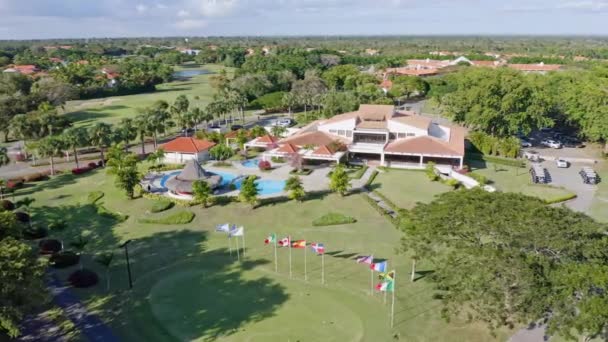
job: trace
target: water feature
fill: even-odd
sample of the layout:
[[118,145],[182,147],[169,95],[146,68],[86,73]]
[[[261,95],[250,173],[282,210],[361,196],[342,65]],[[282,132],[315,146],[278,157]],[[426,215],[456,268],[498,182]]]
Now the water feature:
[[210,74],[211,72],[207,70],[201,69],[195,69],[189,70],[191,69],[188,69],[184,70],[175,71],[172,76],[175,78],[189,78],[200,75]]
[[241,162],[242,166],[249,168],[258,168],[260,160],[258,159],[251,159]]
[[[259,191],[259,195],[268,195],[280,193],[282,192],[285,186],[285,180],[277,180],[259,179],[255,182]],[[212,173],[221,176],[220,189],[227,190],[230,184],[234,184],[236,189],[239,190],[245,177],[239,177],[238,175],[226,172],[210,172]],[[177,171],[168,173],[163,176],[160,181],[160,187],[166,189],[166,182],[171,178],[179,175],[182,171]]]

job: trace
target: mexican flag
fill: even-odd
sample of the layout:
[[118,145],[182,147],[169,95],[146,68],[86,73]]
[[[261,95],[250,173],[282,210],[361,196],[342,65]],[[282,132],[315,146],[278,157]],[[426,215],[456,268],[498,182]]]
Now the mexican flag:
[[392,280],[386,280],[380,283],[376,286],[376,290],[383,292],[393,292],[394,290],[394,281]]
[[272,234],[268,236],[264,241],[265,244],[275,244],[277,241],[276,234]]

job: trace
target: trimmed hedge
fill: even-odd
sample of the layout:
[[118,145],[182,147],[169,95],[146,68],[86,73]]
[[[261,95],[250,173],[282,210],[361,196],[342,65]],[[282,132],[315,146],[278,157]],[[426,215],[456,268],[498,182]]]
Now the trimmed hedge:
[[303,168],[303,169],[299,171],[296,169],[292,169],[294,170],[290,171],[290,174],[295,175],[309,175],[315,170],[311,169]]
[[466,153],[466,159],[479,160],[503,165],[516,167],[525,168],[526,164],[524,160],[506,158],[490,156],[473,153]]
[[198,205],[201,204],[194,200],[191,201],[178,199],[170,197],[167,197],[162,195],[145,192],[141,195],[145,198],[154,200],[163,201],[169,201],[180,207],[189,207]]
[[148,169],[148,171],[155,171],[160,172],[167,171],[180,170],[184,168],[186,164],[161,164],[163,165],[151,166]]
[[155,202],[152,206],[150,210],[150,212],[155,213],[157,213],[165,211],[171,208],[175,205],[174,202],[172,202],[168,200],[160,200]]
[[127,220],[129,216],[121,213],[115,212],[113,212],[104,207],[103,205],[98,204],[96,205],[97,213],[98,215],[113,219],[119,222],[123,222]]
[[52,267],[57,268],[65,268],[73,266],[79,263],[80,259],[79,255],[71,251],[61,251],[50,256],[49,262]]
[[329,213],[322,216],[312,221],[312,226],[325,226],[336,225],[351,224],[357,222],[356,218],[351,217],[338,213]]
[[543,201],[547,204],[554,204],[564,202],[577,198],[577,195],[573,193],[571,194],[570,194],[554,198],[545,200]]
[[382,208],[370,197],[366,194],[362,194],[363,198],[378,211],[379,214],[383,216],[388,220],[396,227],[398,228],[399,222],[399,218],[394,218],[390,215]]
[[44,239],[46,240],[41,240],[38,245],[40,254],[48,255],[49,254],[54,254],[61,251],[63,247],[63,245],[60,240],[52,239]]
[[98,275],[93,271],[86,269],[81,269],[83,270],[78,270],[74,272],[69,276],[68,280],[72,286],[79,288],[85,288],[93,286],[97,284],[99,280]]
[[93,191],[95,192],[90,192],[87,196],[87,201],[92,204],[94,204],[99,200],[104,197],[104,193],[101,191]]
[[139,222],[149,224],[156,224],[171,225],[184,224],[191,223],[195,216],[194,212],[188,211],[180,211],[164,217],[153,219],[154,218],[146,219],[140,219]]

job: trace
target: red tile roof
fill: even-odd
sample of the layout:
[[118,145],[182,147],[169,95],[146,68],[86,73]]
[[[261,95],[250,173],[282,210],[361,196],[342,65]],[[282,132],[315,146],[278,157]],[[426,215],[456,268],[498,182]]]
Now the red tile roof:
[[386,146],[385,152],[391,153],[417,154],[441,156],[464,156],[464,149],[459,152],[459,146],[450,142],[447,142],[431,136],[421,136],[412,138],[399,139]]
[[470,61],[473,66],[483,67],[487,67],[494,68],[504,65],[504,63],[499,61],[491,61],[479,60]]
[[381,84],[380,83],[381,88],[389,90],[392,88],[393,84],[394,83],[390,80],[387,79],[383,80]]
[[13,65],[8,68],[8,69],[12,69],[19,73],[26,75],[29,75],[34,73],[38,71],[39,69],[34,65]]
[[324,145],[321,146],[314,150],[312,154],[315,155],[326,155],[331,156],[334,154],[328,146]]
[[298,147],[290,143],[289,143],[282,145],[277,151],[277,152],[282,153],[288,153],[290,154],[297,153],[299,149]]
[[272,144],[277,142],[278,140],[278,138],[270,135],[266,135],[259,137],[256,139],[256,143],[263,143]]
[[385,71],[389,74],[405,75],[414,76],[428,76],[437,75],[440,71],[436,68],[415,69],[409,68],[392,68]]
[[333,142],[338,141],[342,142],[345,140],[343,138],[320,131],[313,131],[309,132],[299,133],[286,138],[280,141],[280,143],[290,143],[297,146],[305,146],[310,145],[315,146],[328,145]]
[[523,71],[527,71],[531,72],[536,71],[553,71],[561,69],[562,65],[556,64],[545,64],[541,63],[539,64],[508,64],[509,67],[518,70]]
[[215,143],[210,141],[197,139],[190,137],[179,137],[175,139],[160,146],[167,152],[192,153],[196,153],[207,150],[211,148],[216,145]]

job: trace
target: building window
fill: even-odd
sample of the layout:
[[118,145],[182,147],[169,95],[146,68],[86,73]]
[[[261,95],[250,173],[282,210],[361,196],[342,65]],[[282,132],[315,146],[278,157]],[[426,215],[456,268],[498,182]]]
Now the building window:
[[346,133],[346,137],[351,138],[353,134],[353,131],[351,130],[347,130]]
[[406,137],[406,133],[398,133],[398,138],[405,138]]
[[346,135],[345,130],[338,130],[338,135],[343,136],[345,136]]
[[414,133],[407,133],[407,136],[410,137],[416,136],[416,134]]
[[394,133],[389,133],[389,139],[392,140],[396,139],[396,134]]
[[330,129],[329,132],[333,134],[337,134],[337,130],[335,129]]

